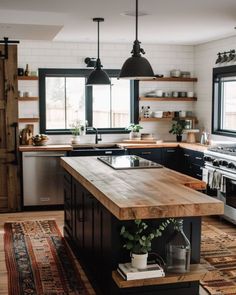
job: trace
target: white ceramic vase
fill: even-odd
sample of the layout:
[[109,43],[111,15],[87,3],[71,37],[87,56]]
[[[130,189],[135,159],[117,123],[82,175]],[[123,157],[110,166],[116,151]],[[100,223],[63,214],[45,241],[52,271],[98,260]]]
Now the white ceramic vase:
[[148,253],[144,254],[137,254],[131,253],[131,263],[134,268],[143,269],[145,269],[147,267],[147,263]]
[[137,140],[141,138],[141,136],[140,132],[136,132],[132,131],[129,133],[129,139],[132,140]]
[[80,136],[78,135],[74,136],[73,135],[71,142],[73,144],[79,144],[80,142]]

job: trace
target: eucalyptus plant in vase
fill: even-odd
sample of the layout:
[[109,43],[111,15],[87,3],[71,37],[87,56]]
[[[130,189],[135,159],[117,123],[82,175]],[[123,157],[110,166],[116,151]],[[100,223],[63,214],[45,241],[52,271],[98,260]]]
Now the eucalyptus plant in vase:
[[137,219],[139,220],[134,220],[134,227],[132,231],[127,229],[123,225],[119,234],[124,238],[124,243],[123,247],[130,251],[131,257],[131,262],[132,266],[139,269],[143,269],[147,267],[147,262],[148,252],[150,252],[152,248],[152,243],[153,239],[157,238],[162,236],[162,232],[167,228],[171,221],[171,219],[168,219],[160,224],[157,228],[153,229],[149,229],[147,224],[143,220]]
[[129,136],[130,140],[136,139],[140,139],[141,137],[140,133],[139,131],[144,128],[141,125],[137,124],[131,123],[126,129],[130,131],[130,132]]
[[83,127],[81,120],[77,120],[75,121],[70,125],[71,129],[71,132],[73,136],[71,142],[73,144],[79,144],[80,140],[81,131]]

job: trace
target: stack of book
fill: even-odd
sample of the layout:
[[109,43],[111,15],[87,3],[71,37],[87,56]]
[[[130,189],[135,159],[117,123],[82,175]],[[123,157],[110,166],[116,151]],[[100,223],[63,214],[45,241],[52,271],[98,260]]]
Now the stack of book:
[[164,277],[165,275],[163,268],[161,267],[157,264],[151,264],[147,265],[147,268],[143,269],[139,269],[132,267],[131,263],[125,263],[123,264],[119,264],[117,270],[120,275],[126,280],[132,280],[149,278]]

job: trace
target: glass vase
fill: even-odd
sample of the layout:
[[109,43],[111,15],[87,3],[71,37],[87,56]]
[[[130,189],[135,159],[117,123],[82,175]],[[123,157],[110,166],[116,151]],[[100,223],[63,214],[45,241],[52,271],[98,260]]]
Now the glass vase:
[[183,228],[183,221],[181,218],[180,220],[176,220],[176,222],[174,226],[174,231],[167,242],[166,247],[166,263],[167,261],[166,268],[167,272],[180,273],[184,273],[189,271],[190,269],[190,264],[191,246],[189,241],[184,233]]

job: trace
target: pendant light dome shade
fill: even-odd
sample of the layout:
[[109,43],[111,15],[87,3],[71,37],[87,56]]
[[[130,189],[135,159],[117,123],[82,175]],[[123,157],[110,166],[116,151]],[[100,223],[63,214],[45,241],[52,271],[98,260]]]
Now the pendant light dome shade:
[[145,54],[144,50],[140,47],[141,42],[139,41],[138,40],[138,0],[136,0],[136,27],[135,40],[133,44],[132,56],[126,60],[122,67],[121,71],[119,75],[119,78],[124,78],[132,80],[147,79],[154,78],[154,73],[151,66],[149,62],[146,58],[142,57],[140,53]]
[[86,85],[86,86],[97,85],[110,85],[111,83],[110,79],[106,72],[103,69],[102,71],[102,67],[99,55],[99,23],[104,21],[104,18],[93,18],[93,21],[98,23],[98,54],[95,67],[94,69],[90,74],[87,80]]

